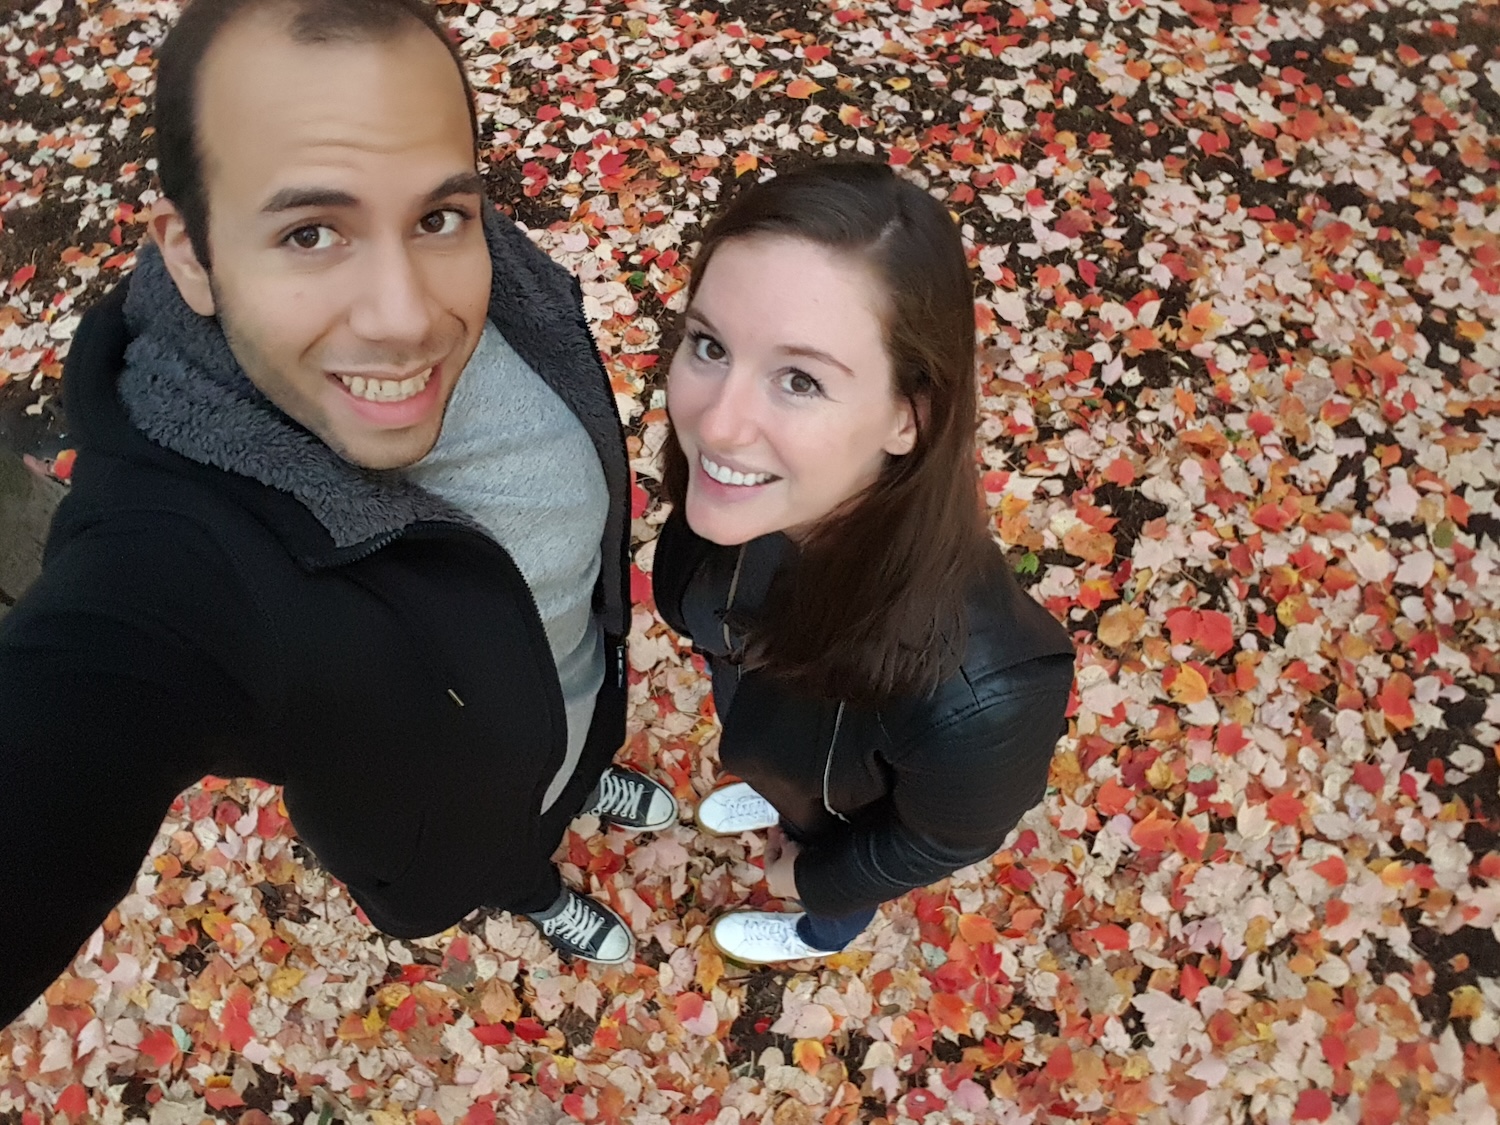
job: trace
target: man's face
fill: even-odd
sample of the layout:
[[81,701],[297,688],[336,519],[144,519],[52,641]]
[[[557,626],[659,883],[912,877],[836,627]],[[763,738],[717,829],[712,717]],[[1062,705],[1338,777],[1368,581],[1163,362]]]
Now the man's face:
[[454,386],[484,327],[492,272],[481,224],[482,185],[474,170],[473,139],[462,82],[443,44],[419,26],[380,41],[299,45],[269,16],[251,16],[227,29],[201,64],[197,131],[209,211],[211,309],[199,308],[178,278],[190,305],[218,315],[233,352],[249,377],[272,402],[351,462],[377,470],[413,464],[434,446]]

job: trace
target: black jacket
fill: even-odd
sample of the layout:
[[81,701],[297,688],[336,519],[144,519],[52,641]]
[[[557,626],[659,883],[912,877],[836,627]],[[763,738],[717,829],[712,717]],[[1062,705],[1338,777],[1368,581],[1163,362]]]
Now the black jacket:
[[[804,842],[794,873],[804,906],[820,915],[845,916],[930,884],[995,852],[1023,814],[1043,797],[1055,744],[1063,732],[1072,679],[1073,649],[1063,628],[1022,590],[997,546],[990,565],[966,598],[968,642],[960,670],[926,698],[893,700],[875,709],[800,697],[763,670],[740,673],[716,654],[709,655],[715,678],[739,676],[720,740],[720,763],[771,801]],[[653,580],[657,609],[677,632],[689,635],[683,611],[685,597],[707,595],[716,607],[724,607],[737,549],[715,546],[693,533],[679,513],[672,513],[663,529],[654,555]]]
[[[628,630],[628,466],[614,397],[584,319],[576,283],[509,221],[488,223],[494,274],[490,319],[581,419],[597,448],[611,497],[596,604],[606,630],[607,671],[584,754],[569,787],[542,820],[540,798],[565,756],[566,728],[561,691],[546,636],[528,587],[506,550],[470,526],[438,519],[412,520],[342,546],[296,497],[247,476],[196,462],[149,441],[131,423],[116,391],[129,335],[124,315],[127,281],[84,317],[67,360],[64,383],[69,419],[80,448],[71,489],[54,519],[41,576],[0,625],[0,1027],[45,988],[133,883],[171,801],[204,775],[249,776],[280,784],[296,831],[382,930],[404,938],[439,932],[479,906],[540,910],[559,890],[549,855],[625,736],[624,638]],[[344,510],[382,502],[382,478],[338,463],[350,483],[337,500]]]

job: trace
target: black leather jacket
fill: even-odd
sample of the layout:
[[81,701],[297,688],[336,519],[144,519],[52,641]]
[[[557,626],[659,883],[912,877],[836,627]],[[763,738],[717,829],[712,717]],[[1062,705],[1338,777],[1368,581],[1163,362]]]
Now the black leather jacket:
[[936,881],[995,852],[1023,814],[1043,797],[1054,746],[1063,732],[1073,673],[1073,648],[1063,628],[1019,587],[1000,549],[967,600],[969,640],[961,668],[924,699],[895,699],[875,709],[797,696],[765,671],[743,671],[728,661],[718,638],[691,633],[684,604],[707,596],[717,608],[725,606],[738,548],[721,548],[695,535],[676,512],[663,528],[653,563],[654,598],[664,619],[708,657],[720,699],[726,676],[734,679],[732,701],[722,710],[721,764],[771,801],[805,841],[794,872],[803,903],[813,913],[843,917]]

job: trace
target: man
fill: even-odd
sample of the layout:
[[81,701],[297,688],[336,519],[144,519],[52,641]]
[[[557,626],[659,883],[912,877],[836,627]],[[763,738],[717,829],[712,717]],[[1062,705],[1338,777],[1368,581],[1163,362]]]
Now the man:
[[403,938],[438,932],[482,905],[528,913],[564,954],[609,963],[630,956],[631,936],[613,912],[563,887],[550,858],[568,821],[584,808],[626,828],[655,829],[676,819],[670,792],[609,763],[623,736],[629,471],[612,394],[583,318],[577,284],[484,202],[475,166],[477,127],[458,55],[421,0],[194,0],[160,52],[156,117],[163,203],[136,272],[83,320],[63,380],[71,425],[81,448],[70,493],[55,518],[42,577],[0,625],[0,1027],[48,986],[131,884],[172,799],[206,773],[280,782],[296,830],[381,930]]

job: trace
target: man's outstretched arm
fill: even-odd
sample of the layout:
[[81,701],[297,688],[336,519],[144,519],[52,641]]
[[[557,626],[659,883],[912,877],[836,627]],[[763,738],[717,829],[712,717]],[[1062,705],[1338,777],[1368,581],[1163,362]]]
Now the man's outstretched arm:
[[[194,530],[172,535],[170,556],[161,523],[126,517],[112,531],[92,530],[54,554],[41,577],[0,624],[0,1028],[12,1021],[65,969],[85,940],[130,889],[169,806],[180,791],[214,769],[223,733],[247,723],[246,696],[234,686],[206,635],[207,622],[235,603],[210,564],[213,551],[191,552]],[[224,622],[225,633],[238,632],[238,625]]]

